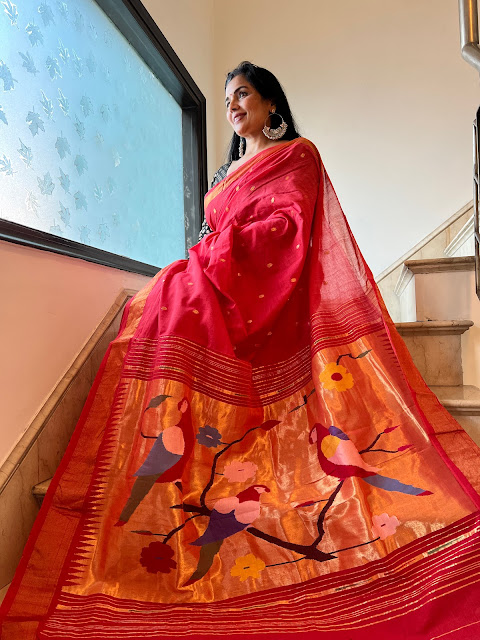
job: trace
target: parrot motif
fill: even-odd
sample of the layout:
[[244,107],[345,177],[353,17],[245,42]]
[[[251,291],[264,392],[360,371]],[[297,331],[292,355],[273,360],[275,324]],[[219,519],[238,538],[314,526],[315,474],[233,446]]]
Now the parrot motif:
[[328,475],[344,480],[350,477],[360,478],[372,486],[389,491],[395,491],[409,495],[420,496],[432,495],[432,492],[403,483],[395,479],[383,476],[378,473],[379,469],[365,462],[358,451],[354,444],[342,430],[334,426],[326,427],[317,423],[312,428],[309,435],[309,443],[317,445],[317,453],[321,468]]
[[194,438],[190,404],[184,397],[178,404],[178,408],[181,413],[180,419],[177,425],[165,428],[157,438],[145,461],[134,475],[136,479],[129,497],[115,526],[124,526],[135,510],[151,489],[155,483],[175,482],[180,483],[184,469],[194,447]]
[[196,570],[184,586],[190,585],[203,577],[211,567],[214,559],[225,539],[247,528],[260,514],[260,495],[271,490],[264,485],[254,485],[233,496],[222,498],[216,501],[210,515],[210,519],[206,530],[198,539],[190,544],[201,547],[199,561]]

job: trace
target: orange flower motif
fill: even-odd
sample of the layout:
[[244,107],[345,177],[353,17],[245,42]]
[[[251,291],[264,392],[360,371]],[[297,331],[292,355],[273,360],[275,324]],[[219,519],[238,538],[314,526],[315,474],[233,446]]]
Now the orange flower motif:
[[256,579],[260,576],[261,571],[265,570],[266,564],[251,553],[243,557],[236,559],[235,563],[230,572],[231,576],[235,577],[239,577],[240,581],[242,582],[246,581],[249,577]]
[[373,524],[372,529],[372,533],[376,536],[383,540],[390,536],[395,534],[397,527],[401,524],[396,516],[390,516],[386,513],[376,516],[372,517]]
[[354,383],[353,376],[342,366],[333,362],[327,364],[319,377],[320,380],[324,388],[328,390],[334,389],[338,391],[342,392],[353,387]]

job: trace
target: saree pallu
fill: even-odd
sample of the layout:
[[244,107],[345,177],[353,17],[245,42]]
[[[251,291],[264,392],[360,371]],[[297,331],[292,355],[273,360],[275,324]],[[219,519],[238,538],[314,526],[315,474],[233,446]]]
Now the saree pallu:
[[205,213],[212,232],[190,250],[190,260],[179,260],[161,271],[127,306],[118,338],[110,345],[66,454],[50,488],[1,611],[2,639],[95,639],[234,638],[455,639],[480,637],[479,450],[424,384],[385,309],[372,276],[357,247],[315,146],[303,137],[260,152],[211,189],[205,197]]

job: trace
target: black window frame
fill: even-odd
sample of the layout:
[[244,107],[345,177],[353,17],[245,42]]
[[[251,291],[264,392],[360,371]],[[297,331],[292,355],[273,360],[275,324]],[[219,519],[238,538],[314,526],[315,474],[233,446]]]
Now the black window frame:
[[[207,190],[206,103],[204,96],[159,28],[140,0],[94,0],[120,31],[182,109],[183,173],[185,236],[186,251],[197,242],[203,218],[203,197]],[[0,218],[0,240],[40,249],[139,274],[153,276],[165,265],[152,265],[93,247],[7,220]],[[129,14],[142,30],[132,29],[129,23]]]

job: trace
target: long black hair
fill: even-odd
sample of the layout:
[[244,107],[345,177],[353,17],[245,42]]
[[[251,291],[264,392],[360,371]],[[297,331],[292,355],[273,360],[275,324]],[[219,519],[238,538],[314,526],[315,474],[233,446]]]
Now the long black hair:
[[[287,130],[282,139],[286,141],[300,137],[284,91],[281,85],[275,76],[265,68],[259,67],[248,61],[243,61],[233,70],[228,73],[225,82],[225,88],[234,77],[241,75],[253,86],[264,99],[270,100],[275,104],[277,113],[281,114],[287,126]],[[239,146],[241,138],[234,131],[229,147],[227,157],[228,163],[239,159]]]

